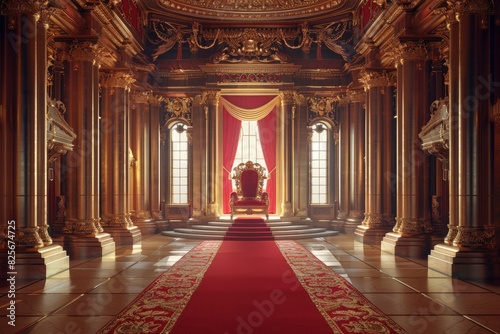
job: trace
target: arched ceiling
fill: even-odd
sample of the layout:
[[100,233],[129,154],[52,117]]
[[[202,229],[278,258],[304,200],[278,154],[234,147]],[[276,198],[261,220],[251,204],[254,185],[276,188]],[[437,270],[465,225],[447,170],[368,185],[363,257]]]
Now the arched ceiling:
[[191,21],[196,20],[204,24],[215,25],[219,24],[256,25],[270,26],[295,24],[306,21],[313,22],[327,22],[332,19],[346,15],[353,11],[359,2],[355,0],[143,0],[144,5],[152,13],[179,21]]

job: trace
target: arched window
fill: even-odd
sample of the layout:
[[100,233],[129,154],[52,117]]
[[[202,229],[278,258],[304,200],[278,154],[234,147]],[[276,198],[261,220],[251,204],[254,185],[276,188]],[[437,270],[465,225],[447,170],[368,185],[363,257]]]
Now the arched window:
[[310,160],[310,200],[311,204],[328,204],[329,198],[328,190],[329,180],[329,137],[330,129],[324,122],[318,122],[312,125],[311,137]]
[[189,201],[188,197],[189,175],[188,171],[189,165],[189,148],[187,132],[187,127],[182,122],[174,123],[170,130],[170,181],[170,204],[185,204]]

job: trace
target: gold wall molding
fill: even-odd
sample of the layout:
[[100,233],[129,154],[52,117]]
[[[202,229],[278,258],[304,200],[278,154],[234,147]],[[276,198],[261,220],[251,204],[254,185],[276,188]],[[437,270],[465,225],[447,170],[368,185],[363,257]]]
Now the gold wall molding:
[[488,226],[457,226],[457,234],[453,241],[453,245],[462,248],[493,248],[495,244],[495,226],[490,225]]

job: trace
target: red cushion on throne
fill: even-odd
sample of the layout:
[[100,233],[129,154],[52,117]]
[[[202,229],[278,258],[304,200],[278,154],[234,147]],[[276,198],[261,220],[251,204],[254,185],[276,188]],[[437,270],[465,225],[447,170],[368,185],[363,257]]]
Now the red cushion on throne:
[[241,177],[242,196],[245,198],[253,198],[257,196],[259,177],[258,173],[256,171],[252,170],[247,170],[242,172]]

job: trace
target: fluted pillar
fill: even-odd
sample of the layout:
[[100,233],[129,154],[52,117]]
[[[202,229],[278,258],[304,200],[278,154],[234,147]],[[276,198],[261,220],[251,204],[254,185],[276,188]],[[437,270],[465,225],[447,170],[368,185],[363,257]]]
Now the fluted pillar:
[[162,98],[157,95],[153,95],[150,100],[150,114],[149,133],[150,157],[150,161],[149,165],[150,169],[150,189],[149,187],[150,195],[150,209],[152,218],[157,221],[161,221],[164,219],[161,208],[161,203],[160,190],[161,184],[164,180],[160,176],[160,157],[161,139],[160,141],[161,118],[160,116],[161,112],[161,108]]
[[[448,1],[447,21],[450,32],[450,158],[450,163],[450,214],[449,231],[443,243],[435,246],[429,257],[429,267],[453,276],[467,278],[482,278],[494,276],[494,259],[495,229],[492,214],[492,182],[494,173],[493,150],[493,124],[490,115],[491,82],[490,53],[492,31],[487,27],[494,27],[489,24],[493,10],[489,2],[463,1]],[[450,16],[450,12],[455,12],[455,17]]]
[[294,111],[293,100],[293,91],[280,91],[281,103],[281,109],[280,114],[282,134],[280,137],[282,141],[283,153],[283,164],[282,173],[282,193],[280,197],[282,200],[280,217],[292,217],[294,216],[292,200],[293,192],[292,176],[294,172],[293,153],[293,125],[294,121],[293,116]]
[[365,99],[363,90],[354,90],[349,93],[351,102],[349,105],[349,159],[349,212],[344,225],[344,229],[345,233],[353,233],[358,225],[363,221],[365,206],[365,128],[365,113],[363,104]]
[[114,71],[100,73],[100,83],[102,91],[101,98],[101,132],[102,136],[101,155],[101,211],[102,225],[105,231],[111,234],[117,244],[132,244],[141,240],[141,234],[139,230],[133,223],[130,216],[130,169],[134,159],[130,149],[129,136],[129,86],[134,80],[129,72],[125,71]]
[[339,168],[338,183],[339,194],[338,211],[336,219],[333,220],[332,225],[332,229],[344,232],[344,225],[349,213],[349,199],[350,195],[349,178],[350,173],[349,149],[349,143],[350,139],[349,132],[349,113],[348,104],[349,100],[348,97],[341,97],[339,104],[339,133],[338,154],[337,156]]
[[104,233],[100,221],[99,196],[99,77],[97,46],[96,40],[90,41],[84,38],[80,41],[72,40],[61,44],[64,49],[65,73],[63,77],[64,101],[66,108],[66,119],[77,135],[73,151],[68,152],[61,160],[61,178],[64,185],[64,191],[66,213],[63,230],[65,247],[72,258],[86,258],[100,256],[115,251],[115,244],[108,233]]
[[[4,249],[15,250],[15,266],[4,268],[7,263],[7,251],[0,251],[2,276],[12,271],[21,277],[43,278],[69,268],[69,258],[61,246],[53,244],[48,232],[47,215],[47,99],[46,90],[47,84],[46,65],[47,59],[46,32],[48,21],[46,5],[27,1],[5,1],[2,5],[2,14],[0,20],[2,35],[2,64],[5,64],[0,72],[3,93],[0,97],[1,113],[0,123],[2,136],[0,151],[3,190],[0,203],[1,230],[0,248]],[[52,256],[61,259],[53,262],[47,261],[45,257]],[[11,39],[17,36],[16,43]]]
[[429,65],[426,45],[423,41],[402,40],[398,46],[398,57],[400,62],[397,67],[398,76],[397,89],[398,98],[397,121],[397,192],[396,224],[393,230],[385,236],[382,242],[382,249],[393,254],[412,257],[423,257],[427,255],[429,250],[430,234],[432,230],[430,218],[430,210],[428,156],[421,148],[421,143],[418,135],[426,121],[426,113],[421,110],[427,110],[430,104],[428,98]]
[[140,229],[142,234],[152,234],[156,232],[156,226],[151,216],[150,185],[151,187],[150,168],[151,159],[150,148],[150,99],[152,99],[152,92],[135,90],[131,94],[130,129],[130,147],[135,159],[130,169],[131,183],[131,218],[135,225]]
[[393,111],[394,111],[394,93],[393,82],[395,81],[394,74],[389,72],[365,71],[362,73],[366,94],[366,152],[365,215],[362,225],[358,226],[355,232],[355,239],[361,242],[371,244],[379,244],[385,234],[393,228],[395,212],[394,207],[395,186],[393,179],[395,172],[393,168],[394,151],[393,146],[395,135]]
[[[219,203],[218,198],[222,200],[222,187],[219,180],[220,176],[218,172],[216,155],[217,149],[217,138],[213,134],[217,133],[216,129],[217,121],[217,114],[219,93],[217,92],[208,91],[203,94],[204,107],[206,120],[205,136],[205,154],[207,183],[206,187],[207,191],[206,202],[206,216],[212,218],[219,217]],[[222,202],[220,206],[222,209]]]

